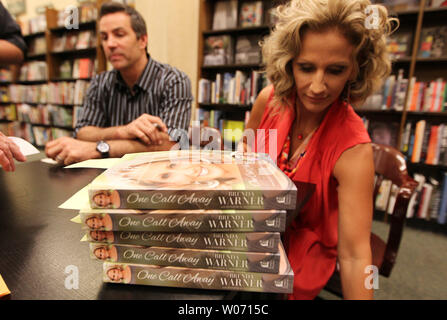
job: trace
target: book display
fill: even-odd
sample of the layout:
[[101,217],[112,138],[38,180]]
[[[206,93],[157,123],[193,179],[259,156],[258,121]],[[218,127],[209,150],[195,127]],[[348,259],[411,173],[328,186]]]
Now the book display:
[[293,183],[265,154],[237,154],[230,152],[196,150],[143,153],[125,156],[89,184],[87,205],[73,221],[79,223],[85,234],[84,240],[89,242],[89,258],[103,262],[103,282],[189,288],[280,293],[291,293],[293,285],[293,274],[281,242],[281,233],[285,231],[289,213],[285,209],[293,210],[302,205],[313,191],[311,187]]
[[[198,106],[193,117],[204,126],[209,126],[219,129],[225,139],[224,132],[225,128],[239,129],[244,130],[246,122],[249,116],[251,107],[261,89],[267,85],[267,79],[261,71],[262,63],[261,49],[259,42],[263,36],[267,35],[274,23],[273,9],[280,1],[216,1],[209,0],[201,2],[201,20],[200,24],[201,36],[199,42],[199,52],[203,53],[199,59],[199,77],[197,97]],[[226,148],[235,150],[236,139],[231,138]]]
[[79,8],[79,29],[70,29],[65,27],[70,12],[47,9],[44,14],[26,21],[18,21],[28,48],[26,60],[17,72],[0,70],[0,129],[4,134],[17,136],[25,139],[38,147],[44,147],[46,143],[60,137],[73,135],[73,129],[83,101],[90,79],[98,73],[106,70],[106,63],[104,54],[98,44],[96,33],[96,22],[98,9],[103,1],[84,2]]
[[[420,220],[445,224],[445,206],[441,209],[441,203],[445,202],[443,189],[447,164],[445,155],[447,146],[445,127],[447,123],[447,90],[446,86],[447,76],[447,27],[446,23],[447,5],[445,1],[427,0],[415,1],[389,0],[376,2],[383,3],[389,7],[391,13],[397,16],[400,21],[399,29],[388,39],[388,47],[393,60],[393,73],[385,82],[381,90],[369,98],[357,112],[362,116],[374,142],[388,144],[400,150],[406,157],[408,170],[420,184],[407,216],[413,220]],[[384,212],[391,212],[394,206],[393,197],[394,186],[385,181],[381,186],[380,204]]]

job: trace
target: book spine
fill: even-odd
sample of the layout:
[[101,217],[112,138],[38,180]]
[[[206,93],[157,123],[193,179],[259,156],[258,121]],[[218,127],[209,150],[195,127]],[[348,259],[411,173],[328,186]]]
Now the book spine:
[[279,274],[271,274],[244,272],[217,270],[195,269],[191,268],[148,266],[142,265],[127,265],[105,262],[103,265],[103,282],[114,283],[132,284],[154,286],[175,287],[220,290],[263,292],[282,293],[291,293],[293,290],[293,273]]
[[[285,232],[285,227],[286,211],[264,212],[258,212],[253,212],[241,213],[237,212],[212,214],[202,213],[193,214],[189,213],[181,214],[162,214],[156,213],[134,214],[122,214],[81,212],[80,216],[84,229],[90,229],[92,225],[91,221],[110,221],[110,226],[97,228],[96,230],[107,231],[135,231],[158,232]],[[106,222],[99,225],[106,225]]]
[[[266,191],[258,190],[216,190],[211,193],[210,190],[184,190],[180,191],[176,190],[114,190],[111,192],[117,192],[120,199],[119,205],[115,203],[115,208],[132,209],[179,209],[183,210],[200,209],[238,210],[261,210],[265,209],[282,210],[292,210],[296,208],[297,204],[297,195],[295,190],[286,191],[282,190],[270,190]],[[94,196],[100,193],[105,194],[111,190],[91,189],[89,191],[90,208],[101,208],[94,200]]]
[[264,253],[246,252],[190,249],[179,249],[156,247],[143,247],[96,244],[90,244],[90,252],[91,258],[108,262],[114,262],[130,264],[136,264],[194,268],[251,272],[279,273],[280,253]]
[[280,240],[280,233],[169,233],[147,232],[115,232],[97,231],[91,230],[86,233],[88,241],[92,242],[150,247],[150,246],[174,248],[200,249],[211,250],[228,250],[248,252],[269,252],[274,253],[278,252],[278,244]]

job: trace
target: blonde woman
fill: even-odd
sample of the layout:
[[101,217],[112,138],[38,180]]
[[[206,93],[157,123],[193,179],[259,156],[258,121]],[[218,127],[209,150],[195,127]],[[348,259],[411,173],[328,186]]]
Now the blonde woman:
[[[354,111],[352,105],[359,105],[373,92],[380,87],[382,81],[390,72],[390,62],[386,52],[386,36],[391,32],[393,20],[388,18],[387,10],[382,6],[371,6],[370,0],[293,0],[277,9],[278,22],[275,29],[262,45],[267,75],[272,84],[261,92],[254,105],[247,129],[264,129],[265,144],[269,139],[269,129],[277,129],[276,146],[268,145],[262,146],[268,154],[271,148],[276,148],[277,164],[292,180],[314,183],[316,191],[285,233],[285,245],[294,273],[294,291],[289,299],[314,299],[325,285],[339,263],[344,297],[348,299],[373,299],[373,292],[365,286],[367,267],[372,264],[370,237],[373,207],[372,199],[374,178],[373,154],[369,137],[361,120]],[[258,145],[244,145],[245,149],[260,149]]]

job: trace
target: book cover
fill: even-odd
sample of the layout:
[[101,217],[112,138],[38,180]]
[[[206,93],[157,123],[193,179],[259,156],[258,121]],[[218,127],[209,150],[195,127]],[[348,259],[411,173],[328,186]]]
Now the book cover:
[[421,39],[419,51],[419,57],[424,58],[433,58],[447,56],[447,27],[443,26],[441,27],[435,27],[423,28],[421,32]]
[[262,25],[263,9],[263,5],[262,1],[252,1],[250,2],[246,2],[242,3],[240,11],[240,17],[239,21],[240,27],[249,27],[258,26]]
[[280,233],[168,233],[154,232],[100,231],[91,230],[86,232],[87,241],[91,242],[113,244],[140,246],[150,247],[153,246],[159,247],[178,248],[215,250],[227,250],[249,252],[269,252],[274,253],[278,251],[278,244],[280,240]]
[[88,209],[80,211],[80,218],[84,229],[104,231],[136,231],[159,232],[285,232],[286,211],[276,210],[261,211],[251,210],[253,211],[237,210],[148,210],[144,211],[140,210],[100,209]]
[[259,41],[259,35],[244,35],[237,38],[236,44],[235,63],[238,64],[257,64],[261,63],[261,49],[258,43]]
[[293,281],[294,275],[283,248],[281,247],[280,265],[278,274],[267,273],[241,272],[226,270],[219,270],[188,268],[131,264],[122,264],[105,262],[103,265],[103,281],[107,283],[115,283],[188,288],[222,290],[264,292],[285,293],[291,293],[293,290]]
[[369,133],[372,141],[375,143],[396,147],[397,143],[397,137],[399,128],[399,124],[394,122],[371,121],[368,128]]
[[[279,210],[295,209],[297,205],[297,186],[301,184],[292,182],[270,159],[267,154],[242,154],[218,151],[183,150],[175,151],[143,153],[126,155],[119,163],[99,176],[90,184],[89,191],[90,207],[95,208],[163,209],[180,209],[184,210],[197,209],[209,209],[231,210],[235,209],[254,210],[274,209]],[[303,193],[307,192],[308,185],[303,185]]]
[[205,39],[204,58],[204,66],[228,65],[233,63],[233,47],[232,40],[231,36],[227,35],[222,35],[220,36],[210,36]]
[[90,243],[90,255],[92,259],[108,262],[114,262],[130,264],[136,264],[194,268],[256,272],[279,273],[280,253],[243,252],[224,250],[179,249],[158,247],[149,247],[114,245],[98,244]]
[[215,30],[229,29],[237,27],[237,18],[238,2],[234,0],[230,1],[221,1],[215,2],[214,12],[213,19],[213,25],[212,29]]
[[391,59],[399,59],[411,56],[410,55],[412,35],[411,32],[399,32],[389,36],[387,39],[387,48]]
[[413,150],[411,158],[411,162],[415,163],[419,163],[420,161],[422,149],[422,145],[425,133],[426,122],[425,120],[421,120],[416,123],[415,134]]

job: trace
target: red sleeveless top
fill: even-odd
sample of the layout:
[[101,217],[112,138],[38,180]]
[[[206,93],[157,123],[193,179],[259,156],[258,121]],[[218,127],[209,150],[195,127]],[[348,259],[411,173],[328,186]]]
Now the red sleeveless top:
[[[325,285],[335,270],[337,255],[338,229],[338,203],[337,182],[333,175],[333,170],[338,159],[344,151],[359,144],[370,143],[371,141],[361,119],[355,112],[351,106],[337,100],[329,109],[320,126],[315,132],[309,142],[304,155],[300,160],[298,169],[290,175],[292,180],[313,183],[316,187],[313,195],[301,210],[284,235],[284,243],[290,263],[294,272],[294,290],[288,299],[314,299]],[[280,161],[282,147],[287,140],[293,122],[295,118],[295,110],[291,107],[284,107],[280,112],[272,111],[273,91],[267,103],[260,125],[258,129],[265,129],[265,141],[269,141],[269,129],[277,129],[276,144],[277,142],[276,161]],[[274,152],[266,143],[264,153]]]

